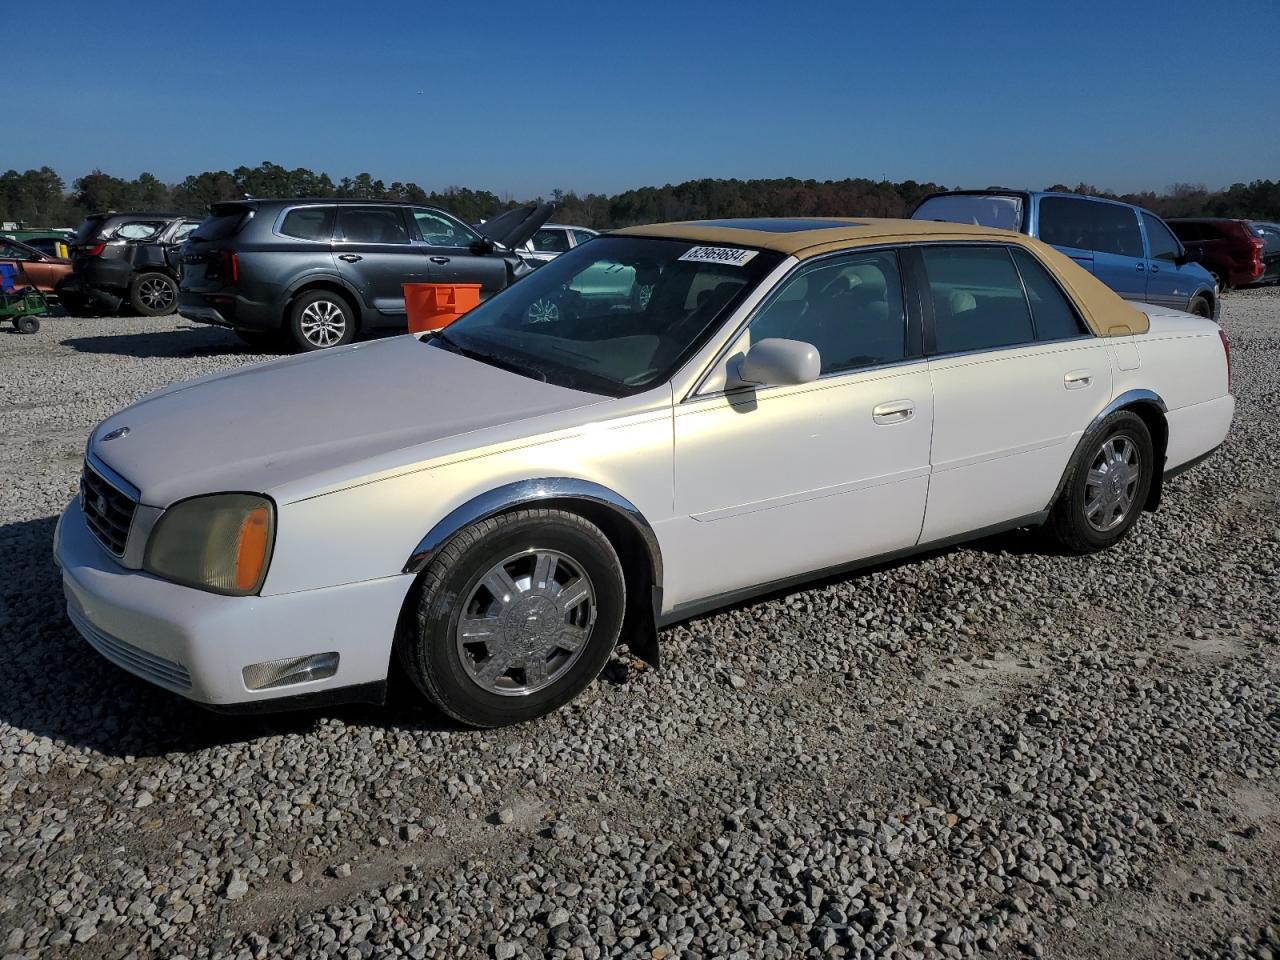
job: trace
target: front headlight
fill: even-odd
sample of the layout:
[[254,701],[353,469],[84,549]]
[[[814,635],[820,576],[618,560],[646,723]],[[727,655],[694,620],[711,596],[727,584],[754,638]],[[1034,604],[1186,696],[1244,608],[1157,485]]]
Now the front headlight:
[[226,595],[247,595],[257,592],[265,576],[273,545],[275,516],[273,503],[265,497],[237,493],[197,497],[181,502],[166,510],[156,524],[148,540],[143,566],[147,571],[165,579],[196,588]]

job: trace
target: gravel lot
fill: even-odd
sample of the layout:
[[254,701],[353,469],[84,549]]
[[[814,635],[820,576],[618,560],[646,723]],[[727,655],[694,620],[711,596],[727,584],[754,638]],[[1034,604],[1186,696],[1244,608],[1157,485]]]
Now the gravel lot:
[[1087,560],[1048,555],[1033,534],[1018,533],[729,610],[665,632],[661,672],[615,660],[584,698],[557,715],[515,730],[459,731],[400,693],[386,709],[343,709],[254,720],[207,714],[100,661],[66,623],[50,543],[56,516],[75,488],[85,435],[101,417],[162,384],[257,360],[230,334],[177,320],[51,319],[36,337],[0,332],[0,914],[0,957],[646,957],[961,957],[983,952],[1071,957],[1280,956],[1280,565],[1280,290],[1234,292],[1225,303],[1239,407],[1228,445],[1210,462],[1173,482],[1160,514],[1145,516],[1121,548]]

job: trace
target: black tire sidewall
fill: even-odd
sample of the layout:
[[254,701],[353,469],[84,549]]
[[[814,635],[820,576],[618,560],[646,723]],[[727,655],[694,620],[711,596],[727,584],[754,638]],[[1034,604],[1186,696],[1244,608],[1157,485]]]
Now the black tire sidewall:
[[[300,295],[290,307],[288,317],[288,331],[290,342],[298,351],[309,352],[331,349],[349,344],[355,339],[356,329],[356,322],[353,308],[346,298],[326,290],[315,290]],[[312,344],[303,335],[301,329],[302,312],[311,304],[321,300],[334,303],[342,312],[346,322],[344,334],[338,342],[327,347],[323,347]]]
[[[606,537],[591,524],[571,525],[533,518],[511,524],[469,546],[448,569],[433,592],[421,598],[413,665],[430,676],[414,679],[451,716],[471,726],[492,727],[521,722],[549,713],[576,697],[599,674],[615,647],[625,610],[625,584],[620,561]],[[522,696],[502,696],[484,691],[467,676],[454,641],[456,624],[463,613],[462,605],[474,582],[498,562],[517,553],[537,548],[560,551],[584,567],[594,586],[597,606],[596,619],[583,653],[558,681],[539,691]]]
[[[1091,549],[1099,550],[1111,546],[1123,538],[1137,521],[1149,494],[1154,474],[1154,450],[1150,433],[1141,417],[1129,411],[1119,411],[1106,419],[1087,442],[1066,493],[1068,514],[1075,535],[1086,542]],[[1123,523],[1113,530],[1104,532],[1096,530],[1088,521],[1084,511],[1088,471],[1103,444],[1119,434],[1128,437],[1138,448],[1141,459],[1141,474],[1133,505]]]
[[[166,274],[157,272],[148,272],[137,275],[131,283],[129,289],[129,302],[132,308],[138,315],[151,317],[170,315],[177,309],[178,285],[173,279]],[[142,302],[140,296],[140,289],[143,283],[153,279],[161,280],[169,285],[172,291],[171,305],[166,309],[157,311]]]

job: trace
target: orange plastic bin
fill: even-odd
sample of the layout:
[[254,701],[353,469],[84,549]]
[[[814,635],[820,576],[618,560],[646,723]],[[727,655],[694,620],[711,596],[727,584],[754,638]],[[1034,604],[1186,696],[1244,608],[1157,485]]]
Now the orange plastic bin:
[[403,283],[402,287],[404,294],[409,332],[413,333],[438,330],[446,326],[479,304],[481,284]]

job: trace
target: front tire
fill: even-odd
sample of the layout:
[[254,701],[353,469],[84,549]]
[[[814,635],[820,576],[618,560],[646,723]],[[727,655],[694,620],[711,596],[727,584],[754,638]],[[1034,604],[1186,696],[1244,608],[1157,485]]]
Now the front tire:
[[618,639],[626,603],[623,569],[614,548],[599,528],[577,514],[561,510],[525,509],[491,518],[464,529],[444,546],[423,573],[414,624],[397,645],[402,663],[419,692],[449,716],[472,727],[496,727],[525,721],[547,714],[573,699],[600,673]]
[[141,316],[154,317],[173,313],[177,308],[178,289],[174,279],[165,274],[156,272],[139,274],[129,286],[129,299],[132,309]]
[[[1203,296],[1197,296],[1192,301],[1187,311],[1199,317],[1207,319],[1212,319],[1213,310],[1209,300]],[[1227,288],[1220,288],[1225,290]]]
[[301,351],[310,352],[348,344],[354,339],[356,331],[355,317],[351,307],[343,298],[326,290],[315,290],[301,295],[293,302],[288,315],[288,328],[293,345]]
[[1145,505],[1154,474],[1154,452],[1150,432],[1141,417],[1129,410],[1121,410],[1110,415],[1085,439],[1082,456],[1077,459],[1052,510],[1046,531],[1063,549],[1076,554],[1088,554],[1108,548],[1121,540],[1131,529]]

